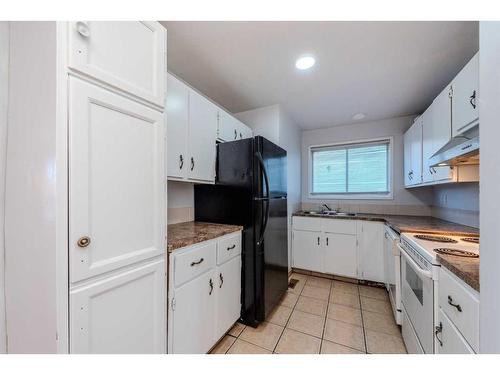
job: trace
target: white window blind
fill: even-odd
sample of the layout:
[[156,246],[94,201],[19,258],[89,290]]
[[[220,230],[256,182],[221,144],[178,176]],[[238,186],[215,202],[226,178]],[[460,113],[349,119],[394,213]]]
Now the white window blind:
[[312,166],[312,194],[386,194],[390,193],[389,182],[389,140],[370,142],[352,144],[315,147],[311,148]]

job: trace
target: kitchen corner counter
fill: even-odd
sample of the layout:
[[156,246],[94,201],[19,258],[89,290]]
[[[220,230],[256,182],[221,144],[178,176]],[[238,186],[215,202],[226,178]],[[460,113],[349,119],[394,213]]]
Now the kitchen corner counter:
[[480,279],[479,266],[480,258],[469,258],[453,256],[454,255],[437,254],[437,258],[440,263],[444,267],[478,292],[480,292]]
[[204,222],[190,221],[192,222],[186,222],[168,225],[167,230],[167,250],[169,254],[174,250],[209,240],[242,230],[243,226],[210,223]]
[[439,234],[461,235],[468,236],[479,236],[479,229],[428,216],[393,215],[375,214],[357,214],[354,216],[326,216],[314,214],[310,214],[299,211],[293,214],[295,216],[301,216],[315,218],[340,219],[347,220],[364,220],[385,222],[398,233],[407,232],[413,232]]

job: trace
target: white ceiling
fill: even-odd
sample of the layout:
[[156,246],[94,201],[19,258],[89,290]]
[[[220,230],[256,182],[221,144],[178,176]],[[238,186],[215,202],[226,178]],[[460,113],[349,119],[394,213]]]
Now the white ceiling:
[[[353,123],[352,115],[361,112],[367,115],[362,122],[418,113],[424,110],[440,91],[478,50],[478,22],[172,22],[162,22],[168,31],[168,66],[169,70],[230,111],[238,112],[278,103],[304,130]],[[303,72],[297,70],[294,65],[296,58],[305,53],[313,54],[318,62],[311,70]]]

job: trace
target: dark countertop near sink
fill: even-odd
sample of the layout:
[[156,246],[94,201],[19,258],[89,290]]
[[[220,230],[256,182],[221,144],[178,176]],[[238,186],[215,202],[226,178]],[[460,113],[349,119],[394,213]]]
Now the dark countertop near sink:
[[167,250],[169,253],[177,249],[212,239],[231,233],[240,231],[244,228],[242,226],[211,223],[192,221],[190,222],[186,222],[168,225],[167,230]]
[[[426,216],[393,215],[369,214],[358,214],[355,216],[327,216],[315,214],[309,214],[299,211],[293,216],[320,217],[318,218],[353,220],[360,220],[379,221],[384,222],[399,233],[406,232],[417,232],[422,233],[445,234],[462,236],[479,236],[479,229],[455,223],[432,217]],[[437,257],[442,265],[466,283],[479,292],[479,258],[466,258],[448,255],[438,254]]]
[[437,254],[437,258],[442,265],[474,289],[479,292],[480,290],[479,266],[479,262],[480,258],[473,258],[459,257],[451,255],[441,254]]
[[328,216],[317,214],[309,214],[302,211],[297,211],[293,216],[300,216],[332,219],[355,220],[382,221],[386,223],[398,233],[407,232],[413,232],[456,235],[473,236],[479,236],[479,229],[459,224],[428,216],[390,215],[378,214],[365,214],[361,213],[354,216]]

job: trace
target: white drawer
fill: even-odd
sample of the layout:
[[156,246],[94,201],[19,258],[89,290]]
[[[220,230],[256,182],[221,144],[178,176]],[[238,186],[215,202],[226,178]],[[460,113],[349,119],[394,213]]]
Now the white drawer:
[[470,345],[474,351],[478,352],[479,342],[479,301],[472,291],[453,275],[441,266],[439,284],[439,305],[453,323],[458,329]]
[[474,352],[458,330],[443,311],[440,307],[437,326],[440,327],[440,332],[436,332],[436,353],[443,354],[474,354]]
[[177,287],[214,267],[216,262],[216,241],[211,241],[211,242],[195,245],[186,249],[186,251],[178,254],[174,254],[174,282],[176,287]]
[[310,231],[320,232],[323,229],[321,228],[322,222],[326,219],[316,218],[304,217],[298,216],[294,216],[293,219],[293,229],[301,230]]
[[323,219],[323,223],[322,228],[324,232],[343,234],[351,234],[356,235],[356,226],[357,220],[329,219]]
[[217,255],[217,264],[220,265],[233,258],[241,254],[241,235],[238,231],[238,233],[221,238],[218,242]]

